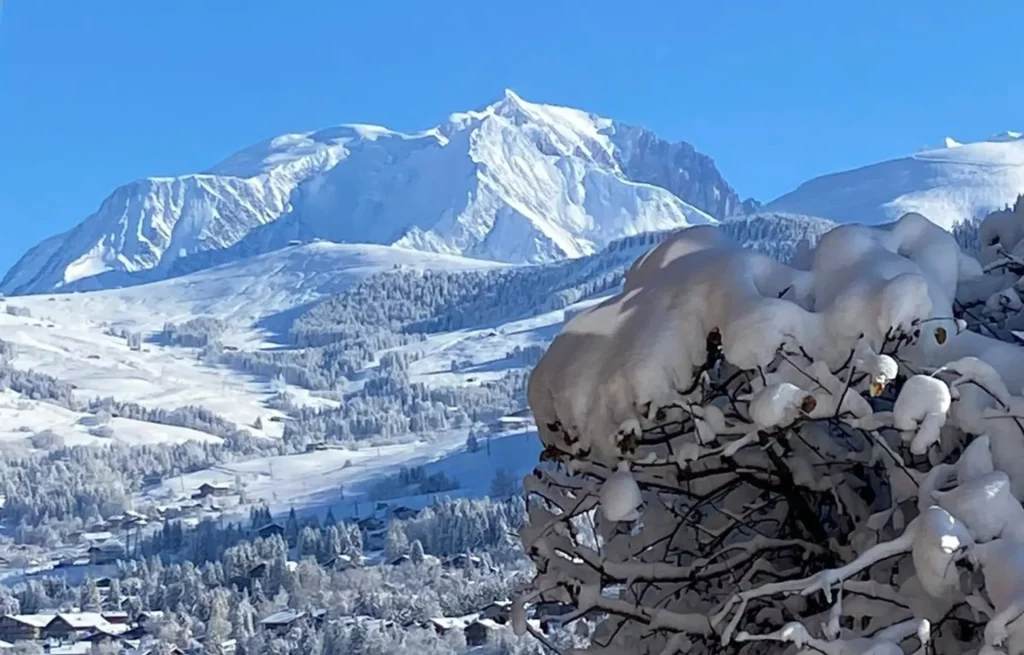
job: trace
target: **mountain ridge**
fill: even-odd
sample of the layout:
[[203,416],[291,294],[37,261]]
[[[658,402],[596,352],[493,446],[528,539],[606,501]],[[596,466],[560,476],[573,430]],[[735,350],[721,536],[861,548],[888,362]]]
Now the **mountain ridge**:
[[74,289],[90,278],[122,281],[139,272],[149,281],[184,271],[192,271],[313,239],[395,245],[424,251],[511,263],[537,263],[592,254],[617,237],[710,222],[736,211],[743,204],[710,159],[685,142],[669,143],[646,130],[575,109],[527,102],[508,89],[501,99],[481,109],[452,114],[438,126],[409,134],[374,125],[352,124],[274,137],[234,153],[201,173],[139,180],[117,188],[94,213],[73,229],[44,241],[26,253],[0,282],[0,290],[10,295]]
[[1024,140],[1020,133],[1007,131],[977,142],[960,142],[947,137],[944,147],[931,148],[905,156],[816,177],[803,183],[796,189],[768,203],[765,210],[821,216],[841,223],[854,222],[878,224],[894,220],[906,212],[919,212],[947,230],[964,221],[976,219],[1012,203],[1024,189]]

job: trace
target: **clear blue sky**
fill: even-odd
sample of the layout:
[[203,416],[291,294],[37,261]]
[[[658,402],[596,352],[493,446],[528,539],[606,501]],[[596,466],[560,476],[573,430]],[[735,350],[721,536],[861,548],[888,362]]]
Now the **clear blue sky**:
[[139,177],[200,171],[240,148],[270,136],[346,122],[372,122],[407,131],[431,126],[451,112],[486,105],[509,86],[528,100],[569,105],[652,128],[666,138],[688,140],[710,155],[740,193],[768,201],[813,176],[908,153],[948,135],[967,141],[1024,124],[1024,85],[1020,81],[1024,3],[1009,0],[973,3],[948,0],[747,2],[517,0],[510,2],[343,0],[0,0],[0,273],[33,244],[84,219],[118,185]]

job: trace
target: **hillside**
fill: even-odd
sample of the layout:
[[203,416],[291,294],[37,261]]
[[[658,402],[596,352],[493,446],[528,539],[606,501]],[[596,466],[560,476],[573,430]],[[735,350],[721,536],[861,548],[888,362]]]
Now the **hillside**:
[[204,172],[170,178],[146,178],[116,189],[82,224],[31,249],[4,277],[0,289],[9,295],[112,287],[166,278],[269,252],[295,241],[308,242],[318,238],[338,242],[396,245],[424,251],[511,263],[539,263],[593,254],[618,237],[709,222],[740,211],[741,200],[708,158],[688,144],[666,142],[649,131],[577,110],[528,102],[508,90],[501,99],[481,109],[453,114],[435,128],[405,134],[377,126],[345,125],[307,133],[280,136],[237,153]]
[[854,222],[877,224],[892,220],[907,212],[917,211],[948,230],[965,219],[976,219],[1012,203],[1024,189],[1024,140],[1019,133],[1005,133],[980,142],[962,144],[952,139],[945,140],[947,147],[928,150],[905,157],[815,178],[768,204],[766,210],[793,212],[825,217],[841,223]]
[[[58,435],[65,444],[164,444],[192,440],[222,444],[226,451],[214,461],[301,457],[309,445],[324,442],[351,450],[342,460],[364,458],[360,451],[373,443],[402,445],[375,465],[394,468],[410,461],[425,463],[459,450],[468,431],[522,409],[525,375],[569,315],[619,288],[625,268],[668,232],[623,238],[596,255],[543,265],[512,267],[394,247],[319,243],[296,246],[176,278],[118,289],[0,300],[0,339],[12,353],[3,366],[24,375],[49,376],[10,386],[0,397],[0,438],[8,448],[44,456],[54,445],[35,436],[46,430]],[[830,223],[807,217],[764,214],[725,221],[722,228],[742,243],[787,260],[801,239],[815,240]],[[282,465],[273,479],[277,505],[317,503],[319,484],[312,480],[289,482],[285,471],[302,468]],[[105,396],[143,408],[110,420],[108,430],[96,431],[92,401]],[[212,419],[167,422],[139,412],[168,412],[190,406],[202,407],[226,422],[221,426]],[[225,464],[214,471],[198,465],[191,480],[231,478],[243,469]],[[322,484],[370,479],[370,470],[360,469],[326,476]],[[235,429],[267,442],[234,441]],[[462,480],[465,489],[486,485],[486,480]],[[181,326],[167,333],[167,321]]]

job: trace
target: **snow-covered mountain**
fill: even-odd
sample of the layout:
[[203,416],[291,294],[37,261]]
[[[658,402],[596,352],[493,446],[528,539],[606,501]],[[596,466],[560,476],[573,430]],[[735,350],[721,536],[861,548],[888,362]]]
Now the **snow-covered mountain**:
[[[530,103],[508,90],[500,100],[480,110],[453,114],[440,126],[410,135],[375,126],[347,125],[304,134],[285,135],[243,150],[203,173],[170,178],[147,178],[117,189],[84,223],[33,248],[5,275],[0,289],[9,295],[69,289],[93,277],[91,288],[151,280],[210,267],[283,247],[293,240],[374,243],[511,263],[544,262],[594,253],[618,237],[706,222],[737,212],[741,200],[708,158],[685,143],[668,143],[646,130],[569,108]],[[127,274],[150,271],[137,279]]]
[[820,216],[840,222],[858,222],[876,224],[892,220],[909,211],[918,211],[946,229],[966,219],[977,218],[1012,203],[1024,189],[1024,139],[1019,132],[1004,132],[981,142],[961,143],[947,136],[944,148],[930,149],[905,157],[813,179],[767,205],[766,209]]

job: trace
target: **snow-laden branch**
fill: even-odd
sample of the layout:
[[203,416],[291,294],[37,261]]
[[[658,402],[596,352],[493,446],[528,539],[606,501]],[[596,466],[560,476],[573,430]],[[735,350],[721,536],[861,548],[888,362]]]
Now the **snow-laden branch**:
[[[1024,349],[1009,340],[1023,306],[1015,260],[1024,260],[1023,206],[982,227],[1006,240],[988,260],[990,272],[959,250],[951,236],[916,213],[884,226],[844,225],[823,236],[802,271],[743,250],[711,226],[682,230],[638,260],[628,272],[622,293],[570,319],[532,373],[527,393],[545,449],[542,465],[523,484],[534,505],[520,537],[539,571],[529,598],[571,603],[576,609],[570,617],[597,617],[603,622],[593,637],[593,652],[716,653],[727,643],[753,653],[784,641],[805,652],[846,655],[917,652],[929,655],[998,649],[1024,655],[1024,509]],[[827,605],[839,589],[844,601]],[[522,602],[514,615],[526,621]]]

